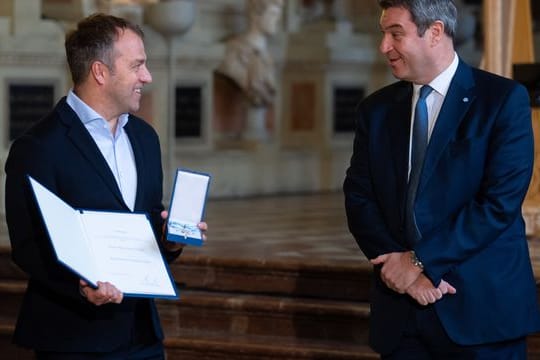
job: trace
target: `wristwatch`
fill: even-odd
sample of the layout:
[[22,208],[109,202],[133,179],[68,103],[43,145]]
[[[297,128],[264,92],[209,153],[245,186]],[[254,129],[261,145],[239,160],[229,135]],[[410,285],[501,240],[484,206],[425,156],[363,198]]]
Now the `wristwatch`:
[[410,251],[410,255],[411,263],[415,266],[419,267],[422,271],[424,268],[423,263],[418,259],[414,251]]

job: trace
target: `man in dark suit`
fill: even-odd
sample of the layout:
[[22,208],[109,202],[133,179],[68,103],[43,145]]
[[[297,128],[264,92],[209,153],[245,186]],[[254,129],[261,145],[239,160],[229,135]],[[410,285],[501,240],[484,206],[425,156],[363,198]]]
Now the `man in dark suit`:
[[457,11],[451,0],[381,0],[381,51],[386,57],[394,76],[400,80],[370,95],[360,103],[353,153],[344,184],[345,200],[349,227],[361,249],[375,266],[371,302],[370,345],[386,359],[527,359],[525,335],[540,330],[540,317],[521,209],[533,168],[533,137],[528,96],[524,87],[513,81],[470,67],[459,59],[453,48]]
[[[138,111],[143,86],[153,80],[146,66],[142,30],[137,26],[114,16],[96,14],[81,21],[75,30],[66,37],[66,52],[74,86],[49,114],[13,143],[6,164],[6,213],[13,259],[29,276],[28,287],[22,303],[14,336],[15,343],[36,350],[37,359],[163,359],[162,332],[156,307],[152,299],[124,298],[119,290],[105,279],[95,290],[57,262],[27,180],[29,174],[75,208],[146,212],[150,217],[164,256],[171,262],[182,250],[180,245],[168,242],[162,238],[162,223],[167,214],[162,204],[162,171],[159,140],[151,126],[141,119],[128,113]],[[206,231],[206,223],[200,223],[199,227]]]

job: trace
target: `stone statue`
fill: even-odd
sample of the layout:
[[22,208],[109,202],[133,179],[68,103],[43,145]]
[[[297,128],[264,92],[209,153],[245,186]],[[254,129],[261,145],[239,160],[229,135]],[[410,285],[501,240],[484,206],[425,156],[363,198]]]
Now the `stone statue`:
[[217,71],[234,81],[240,88],[252,105],[259,107],[265,107],[271,105],[276,91],[273,60],[267,49],[267,37],[274,34],[277,29],[277,25],[282,13],[284,4],[284,0],[247,0],[248,19],[249,23],[247,31],[236,36],[227,42],[225,56]]

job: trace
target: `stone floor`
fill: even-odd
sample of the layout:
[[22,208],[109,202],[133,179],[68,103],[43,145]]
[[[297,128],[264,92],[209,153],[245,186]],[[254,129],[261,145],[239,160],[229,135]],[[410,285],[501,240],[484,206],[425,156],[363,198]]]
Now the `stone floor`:
[[200,247],[188,247],[183,255],[196,256],[206,256],[225,260],[232,259],[240,259],[265,263],[291,262],[301,264],[352,265],[366,261],[353,238],[348,231],[343,205],[343,195],[339,193],[316,194],[272,197],[261,197],[238,200],[215,200],[208,203],[205,219],[209,226],[207,243]]
[[[188,247],[183,256],[205,257],[222,260],[242,260],[261,263],[295,263],[299,265],[352,266],[367,262],[347,228],[342,193],[321,193],[313,194],[260,197],[231,200],[209,200],[206,212],[206,220],[209,225],[208,242],[201,247]],[[532,238],[529,243],[536,278],[540,280],[540,238]]]

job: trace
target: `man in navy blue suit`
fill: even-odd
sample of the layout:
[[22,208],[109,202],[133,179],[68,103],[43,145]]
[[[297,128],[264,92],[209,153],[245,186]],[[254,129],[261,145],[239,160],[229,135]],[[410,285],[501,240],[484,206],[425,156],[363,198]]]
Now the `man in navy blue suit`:
[[[57,262],[27,180],[29,174],[75,208],[146,212],[150,217],[163,254],[169,262],[180,256],[182,246],[166,241],[162,236],[162,224],[167,215],[162,204],[162,172],[160,147],[157,133],[145,121],[129,113],[138,111],[143,87],[153,80],[147,68],[142,30],[137,26],[114,16],[96,14],[81,21],[75,30],[66,37],[66,54],[74,85],[66,97],[62,98],[51,112],[12,144],[6,164],[6,215],[14,262],[29,275],[27,290],[22,303],[14,335],[14,343],[35,350],[37,359],[164,359],[163,335],[154,299],[124,298],[122,292],[104,279],[95,290]],[[206,230],[206,223],[199,223],[200,230]]]
[[533,167],[533,137],[528,94],[524,87],[514,81],[470,67],[459,59],[453,45],[457,15],[455,4],[450,0],[380,0],[382,37],[380,48],[398,82],[385,87],[367,97],[359,106],[353,154],[344,184],[345,203],[349,227],[361,249],[374,265],[373,288],[371,294],[370,345],[386,359],[527,359],[526,335],[540,330],[540,317],[521,208],[529,183]]

